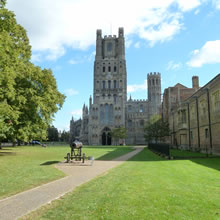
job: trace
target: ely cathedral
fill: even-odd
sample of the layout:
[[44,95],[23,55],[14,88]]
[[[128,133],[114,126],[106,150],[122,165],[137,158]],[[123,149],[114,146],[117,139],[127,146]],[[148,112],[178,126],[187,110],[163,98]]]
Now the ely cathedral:
[[94,145],[110,145],[115,143],[111,135],[111,129],[119,127],[125,127],[127,130],[127,137],[124,143],[130,145],[145,144],[144,133],[143,129],[150,117],[154,114],[159,114],[161,106],[161,77],[160,73],[151,73],[147,75],[148,93],[148,99],[134,100],[130,97],[127,100],[127,77],[125,53],[125,45],[124,32],[123,28],[119,28],[118,37],[110,35],[102,37],[102,31],[97,29],[96,42],[96,53],[94,65],[93,98],[90,95],[89,102],[89,106],[84,105],[82,111],[82,119],[75,121],[72,119],[70,123],[70,139],[77,137],[85,144]]

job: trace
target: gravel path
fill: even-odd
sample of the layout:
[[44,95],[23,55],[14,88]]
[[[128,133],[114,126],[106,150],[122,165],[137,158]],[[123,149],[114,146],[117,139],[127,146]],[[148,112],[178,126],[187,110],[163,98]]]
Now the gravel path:
[[90,161],[83,164],[78,162],[68,163],[68,164],[63,162],[56,165],[57,168],[67,174],[69,175],[63,178],[43,185],[7,198],[0,201],[0,220],[6,220],[17,219],[38,208],[54,200],[59,198],[68,192],[72,191],[76,187],[104,173],[110,169],[115,167],[142,151],[143,147],[135,147],[135,150],[111,161],[94,161],[92,167]]

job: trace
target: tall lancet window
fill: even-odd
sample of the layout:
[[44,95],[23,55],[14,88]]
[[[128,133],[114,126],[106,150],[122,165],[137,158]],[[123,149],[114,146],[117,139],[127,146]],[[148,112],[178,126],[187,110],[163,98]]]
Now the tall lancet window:
[[110,104],[109,109],[109,122],[113,122],[113,106],[114,105]]
[[108,104],[105,104],[105,122],[108,123],[109,117],[109,108]]
[[108,84],[108,89],[111,89],[111,81],[109,79]]
[[104,122],[104,105],[100,105],[100,119],[102,125]]

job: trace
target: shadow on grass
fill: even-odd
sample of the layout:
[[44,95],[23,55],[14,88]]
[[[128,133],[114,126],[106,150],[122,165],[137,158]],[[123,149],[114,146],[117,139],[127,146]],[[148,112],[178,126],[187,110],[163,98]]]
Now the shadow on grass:
[[0,150],[0,156],[15,156],[17,154],[14,152],[1,152]]
[[[115,159],[124,155],[128,153],[134,151],[131,148],[117,147],[114,149],[116,150],[110,151],[107,153],[95,159],[98,160],[115,160]],[[110,147],[107,147],[108,148],[110,149]],[[106,150],[106,146],[105,148]],[[112,150],[112,147],[111,148]]]
[[138,162],[136,161],[145,162],[151,162],[164,161],[168,161],[168,160],[164,158],[159,156],[147,148],[143,148],[145,149],[138,154],[128,160],[129,161],[134,161]]
[[217,157],[212,158],[203,158],[191,159],[189,160],[200,165],[206,166],[206,167],[218,170],[219,172],[220,170],[220,157],[216,158]]
[[[218,156],[212,155],[208,157],[207,158],[206,154],[194,152],[179,150],[178,150],[174,149],[176,150],[171,150],[171,156],[175,157],[174,158],[173,160],[166,160],[169,161],[186,160],[193,161],[191,162],[196,163],[200,165],[220,171],[220,157]],[[158,157],[162,158],[151,151],[149,150],[151,153]],[[149,158],[148,158],[144,161],[149,161]],[[132,157],[131,161],[133,159]],[[153,158],[155,158],[154,156]],[[148,154],[149,156],[149,153]]]
[[41,165],[42,166],[55,164],[61,162],[59,161],[49,161],[45,162],[39,165]]

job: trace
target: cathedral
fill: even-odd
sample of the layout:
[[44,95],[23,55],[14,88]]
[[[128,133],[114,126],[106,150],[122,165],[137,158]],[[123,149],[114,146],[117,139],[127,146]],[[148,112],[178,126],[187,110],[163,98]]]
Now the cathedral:
[[127,100],[127,75],[125,53],[125,46],[124,29],[119,27],[118,36],[112,35],[102,37],[102,31],[97,29],[96,38],[96,54],[94,64],[93,89],[93,97],[90,95],[89,102],[89,106],[84,105],[82,111],[82,118],[76,121],[72,118],[70,122],[70,141],[77,137],[85,144],[94,145],[109,145],[116,144],[111,135],[111,130],[118,127],[125,127],[127,130],[127,137],[125,140],[125,144],[130,145],[145,144],[144,133],[144,127],[149,119],[154,114],[159,114],[161,107],[161,77],[160,73],[149,73],[147,76],[148,94],[146,90],[147,99],[143,99],[137,100],[130,97]]

